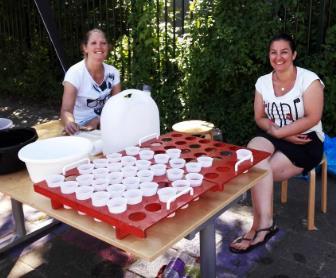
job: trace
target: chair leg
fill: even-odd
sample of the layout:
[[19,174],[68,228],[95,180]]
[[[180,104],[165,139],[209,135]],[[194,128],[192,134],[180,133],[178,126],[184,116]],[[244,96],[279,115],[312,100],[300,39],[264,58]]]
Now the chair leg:
[[322,169],[321,176],[322,174],[322,188],[321,205],[321,209],[323,213],[326,213],[327,211],[327,160],[324,158],[322,161],[321,165]]
[[309,194],[308,207],[307,224],[308,230],[316,230],[315,223],[314,224],[315,210],[315,198],[316,178],[316,174],[315,169],[312,169],[309,173]]
[[281,203],[285,203],[287,202],[287,198],[288,184],[288,180],[285,180],[281,182]]

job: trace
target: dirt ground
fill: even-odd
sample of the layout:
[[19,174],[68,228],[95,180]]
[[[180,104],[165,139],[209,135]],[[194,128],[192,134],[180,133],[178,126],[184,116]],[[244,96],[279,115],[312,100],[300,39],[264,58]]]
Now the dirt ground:
[[46,104],[27,102],[29,101],[22,101],[5,97],[0,97],[0,118],[7,118],[11,119],[16,127],[28,127],[54,119],[59,119],[59,114],[60,106],[54,107]]

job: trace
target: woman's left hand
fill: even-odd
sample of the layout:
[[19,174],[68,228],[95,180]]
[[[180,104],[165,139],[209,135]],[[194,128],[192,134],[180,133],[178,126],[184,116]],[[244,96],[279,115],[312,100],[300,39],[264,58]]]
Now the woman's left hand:
[[301,145],[306,144],[312,141],[309,137],[308,135],[304,134],[297,134],[299,135],[294,135],[286,137],[283,139],[294,144],[299,144]]

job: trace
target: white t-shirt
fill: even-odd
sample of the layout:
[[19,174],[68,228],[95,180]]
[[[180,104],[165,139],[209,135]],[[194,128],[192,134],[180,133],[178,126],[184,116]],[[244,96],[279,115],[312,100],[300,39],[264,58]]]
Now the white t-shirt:
[[[256,91],[258,91],[262,96],[267,117],[280,127],[290,124],[304,116],[304,111],[303,96],[306,90],[314,80],[319,80],[324,87],[324,84],[316,74],[308,70],[298,67],[297,68],[297,76],[293,88],[283,96],[276,96],[273,87],[272,76],[272,72],[259,78],[255,85]],[[320,122],[305,132],[304,133],[315,131],[320,139],[324,141],[324,134],[322,130],[321,120]]]
[[104,80],[101,84],[97,84],[92,78],[85,65],[85,61],[82,60],[69,68],[65,75],[63,83],[68,82],[72,84],[77,90],[77,95],[73,113],[76,123],[84,123],[100,115],[103,107],[105,103],[111,95],[112,88],[116,85],[120,83],[120,75],[118,70],[113,66],[103,63],[104,69]]

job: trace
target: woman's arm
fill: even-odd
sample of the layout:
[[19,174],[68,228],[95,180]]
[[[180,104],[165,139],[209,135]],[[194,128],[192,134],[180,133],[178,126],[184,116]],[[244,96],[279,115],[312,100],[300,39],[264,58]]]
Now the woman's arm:
[[75,120],[73,114],[74,107],[77,96],[77,91],[75,87],[70,83],[68,82],[64,82],[64,91],[62,100],[61,113],[61,119],[63,123],[65,132],[68,134],[73,134],[79,131],[79,127],[75,122]]
[[263,130],[267,131],[266,132],[273,126],[273,122],[269,119],[267,117],[265,113],[264,102],[261,94],[257,91],[255,92],[254,107],[254,116],[256,124]]
[[300,134],[306,131],[316,125],[321,119],[323,111],[324,96],[323,93],[323,87],[319,80],[315,80],[307,89],[303,96],[304,108],[304,116],[291,124],[279,128],[272,126],[268,132],[273,136],[277,138],[283,138],[291,136]]
[[115,85],[114,85],[112,89],[111,94],[113,96],[120,92],[121,90],[121,84],[119,83]]

